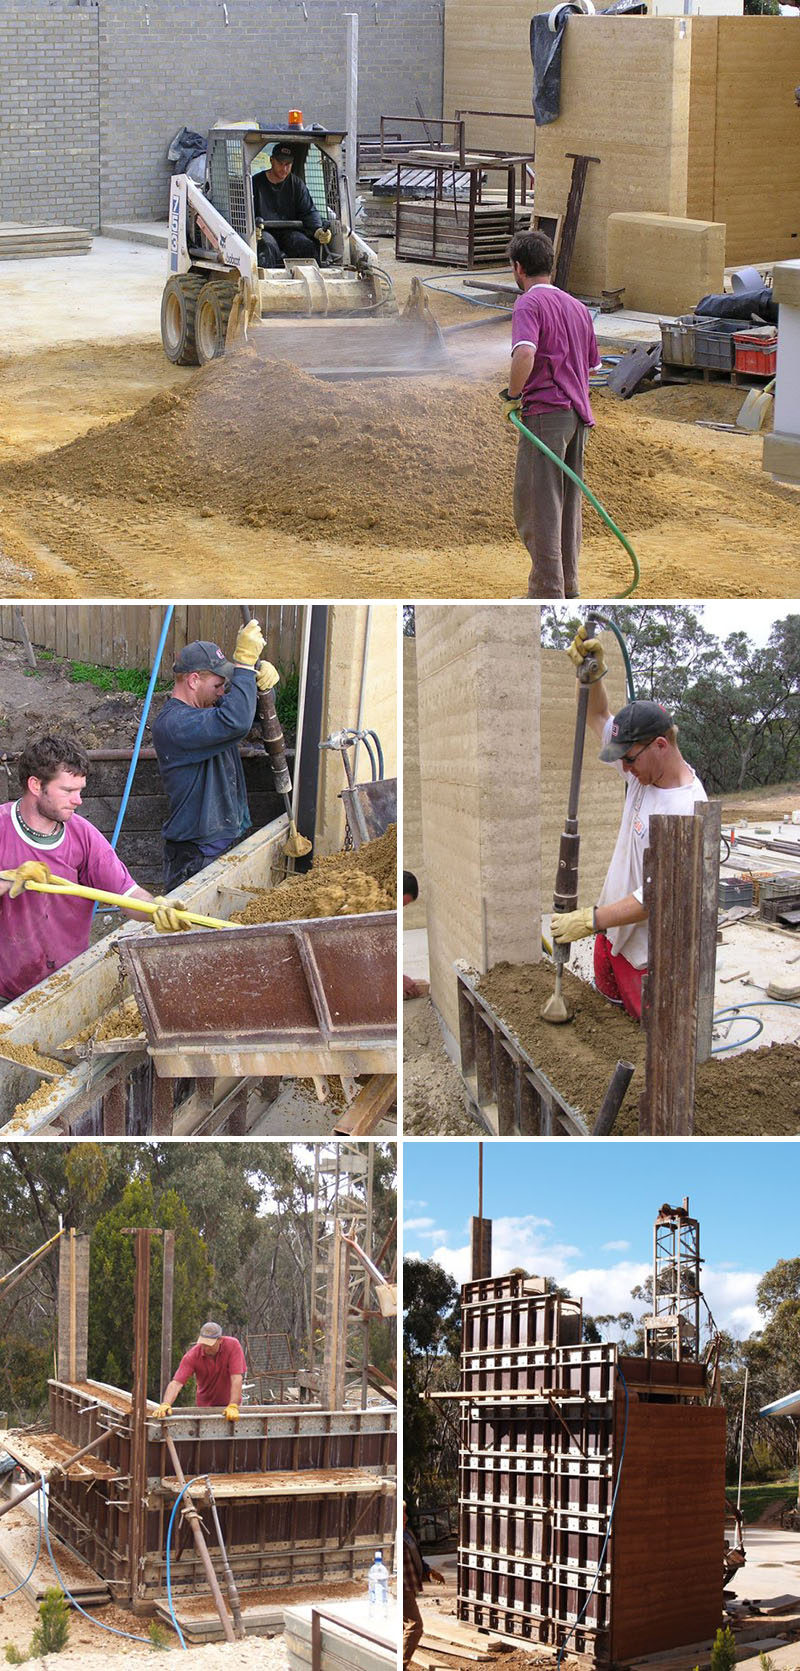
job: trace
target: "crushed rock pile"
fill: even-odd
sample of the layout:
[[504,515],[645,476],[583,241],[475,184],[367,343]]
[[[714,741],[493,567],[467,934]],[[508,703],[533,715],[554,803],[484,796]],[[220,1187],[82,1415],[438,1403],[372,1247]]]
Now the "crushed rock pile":
[[[10,464],[0,474],[0,482],[27,493],[65,494],[73,501],[107,498],[142,506],[179,505],[198,515],[222,514],[240,525],[275,529],[313,540],[327,534],[354,546],[396,548],[399,529],[405,545],[424,544],[444,526],[449,542],[517,542],[511,510],[517,434],[501,423],[495,387],[454,376],[327,384],[288,364],[263,359],[252,346],[205,366],[178,392],[161,392],[135,413],[23,465]],[[644,441],[635,404],[604,400],[587,453],[587,480],[621,525],[642,529],[659,523],[672,509],[671,473],[697,459],[679,438],[667,448],[654,432]],[[731,488],[739,485],[735,467],[730,466]]]
[[308,874],[288,877],[274,889],[256,893],[244,909],[232,915],[232,921],[244,924],[291,921],[395,909],[396,903],[397,839],[396,825],[392,825],[381,837],[353,851],[344,852],[315,860]]

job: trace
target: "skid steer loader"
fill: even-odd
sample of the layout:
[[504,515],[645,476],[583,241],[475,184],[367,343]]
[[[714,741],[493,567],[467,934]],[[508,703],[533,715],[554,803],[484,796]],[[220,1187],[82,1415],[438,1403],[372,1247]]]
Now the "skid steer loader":
[[[173,176],[170,194],[168,257],[169,274],[162,297],[160,332],[167,359],[179,365],[203,365],[224,353],[233,342],[245,339],[267,357],[288,360],[323,378],[418,374],[446,364],[446,347],[418,280],[413,280],[408,304],[399,315],[392,280],[378,265],[375,253],[355,231],[342,162],[343,133],[298,125],[267,127],[246,123],[216,123],[209,134],[204,191],[185,174]],[[269,224],[255,219],[253,174],[269,164],[269,150],[278,141],[290,144],[295,153],[292,170],[301,176],[332,234],[323,264],[285,257],[282,268],[266,268],[258,265],[259,232]]]

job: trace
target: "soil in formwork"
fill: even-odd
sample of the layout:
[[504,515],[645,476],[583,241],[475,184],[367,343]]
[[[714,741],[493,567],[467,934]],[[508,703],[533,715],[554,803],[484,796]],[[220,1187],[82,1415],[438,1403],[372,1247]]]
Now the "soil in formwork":
[[407,1000],[403,1006],[403,1130],[405,1134],[478,1135],[484,1133],[484,1125],[467,1109],[463,1082],[458,1068],[446,1052],[434,1007],[429,998]]
[[397,833],[393,824],[382,836],[355,849],[315,860],[309,873],[288,877],[274,889],[256,893],[246,907],[233,915],[231,920],[244,924],[292,921],[393,910],[396,906]]
[[[512,965],[501,962],[480,979],[477,989],[565,1100],[582,1114],[591,1126],[618,1060],[633,1062],[635,1070],[614,1129],[616,1136],[638,1133],[638,1102],[644,1088],[645,1034],[638,1024],[587,984],[564,971],[562,992],[574,1019],[560,1027],[541,1020],[541,1010],[554,989],[554,974],[551,965]],[[694,1129],[698,1135],[786,1135],[800,1133],[800,1052],[795,1045],[776,1045],[743,1053],[731,1059],[709,1060],[697,1069]]]

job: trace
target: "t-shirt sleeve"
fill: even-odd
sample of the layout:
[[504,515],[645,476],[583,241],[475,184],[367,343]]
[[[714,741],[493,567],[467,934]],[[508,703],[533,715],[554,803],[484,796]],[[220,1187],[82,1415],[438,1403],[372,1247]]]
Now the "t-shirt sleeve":
[[512,352],[519,346],[530,346],[535,350],[538,345],[539,316],[537,302],[528,291],[516,301],[512,313]]
[[243,1350],[239,1341],[232,1337],[229,1355],[229,1362],[228,1367],[232,1375],[240,1374],[244,1375],[247,1369],[246,1362]]
[[125,895],[136,889],[137,883],[104,836],[91,825],[87,823],[88,842],[86,852],[78,873],[79,883],[105,891]]
[[602,365],[602,361],[591,316],[589,314],[588,331],[587,352],[588,366],[591,371],[595,371],[600,369]]

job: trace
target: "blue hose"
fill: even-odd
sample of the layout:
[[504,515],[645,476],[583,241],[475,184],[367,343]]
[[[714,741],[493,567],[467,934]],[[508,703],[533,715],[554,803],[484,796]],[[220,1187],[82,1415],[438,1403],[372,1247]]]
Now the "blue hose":
[[[157,679],[167,635],[174,611],[174,604],[170,603],[166,609],[157,648],[155,654],[136,737],[119,810],[110,842],[111,846],[115,851],[127,808],[140,752],[145,728]],[[91,912],[93,917],[97,907],[96,901]]]
[[[48,1520],[45,1514],[44,1521],[44,1529],[49,1557],[62,1591],[74,1609],[95,1626],[111,1634],[152,1647],[151,1638],[134,1635],[103,1623],[85,1610],[77,1601],[70,1591],[58,1567],[50,1538]],[[44,1475],[40,1475],[42,1496],[44,1496],[46,1483]]]
[[[765,998],[761,1000],[753,1000],[745,1003],[726,1006],[712,1016],[712,1025],[717,1022],[730,1016],[732,1020],[739,1019],[742,1011],[760,1007],[787,1007],[800,1010],[800,1003],[794,1001]],[[743,1017],[756,1023],[755,1031],[743,1039],[712,1049],[712,1055],[720,1054],[752,1042],[763,1030],[763,1023],[754,1017]]]
[[575,1621],[569,1630],[559,1649],[556,1664],[556,1671],[560,1671],[561,1666],[568,1642],[584,1618],[600,1577],[611,1532],[612,1526],[622,1474],[627,1436],[629,1412],[629,1393],[623,1372],[617,1362],[617,1373],[622,1383],[625,1396],[625,1416],[619,1466],[613,1493],[605,1536],[598,1560],[596,1574],[583,1606]]
[[182,1499],[186,1492],[197,1480],[209,1476],[197,1476],[186,1482],[175,1500],[169,1520],[166,1543],[166,1576],[168,1605],[173,1626],[178,1636],[182,1648],[188,1651],[184,1637],[176,1616],[173,1603],[171,1581],[171,1542],[174,1523],[178,1508]]
[[38,1528],[37,1533],[37,1545],[33,1563],[26,1577],[11,1591],[0,1596],[0,1602],[4,1602],[14,1596],[28,1583],[34,1572],[40,1558],[42,1535],[42,1512],[41,1489],[36,1494]]

